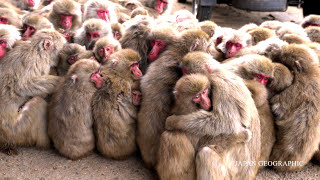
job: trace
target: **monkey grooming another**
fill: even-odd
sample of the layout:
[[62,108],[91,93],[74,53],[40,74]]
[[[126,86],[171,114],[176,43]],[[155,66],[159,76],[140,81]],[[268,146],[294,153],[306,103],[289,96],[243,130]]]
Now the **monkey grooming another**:
[[137,52],[130,49],[123,49],[111,55],[109,60],[101,67],[101,74],[103,77],[104,85],[94,95],[92,102],[92,108],[94,123],[94,131],[96,138],[96,145],[99,152],[105,157],[117,159],[125,159],[137,150],[136,142],[136,126],[137,110],[135,106],[140,104],[140,99],[139,94],[132,90],[134,84],[134,80],[138,80],[141,78],[142,74],[139,68],[139,63],[140,57]]
[[62,48],[65,42],[64,37],[54,30],[40,30],[31,38],[29,43],[18,43],[3,59],[0,68],[1,75],[0,82],[0,149],[9,150],[15,146],[35,146],[45,148],[50,147],[50,141],[47,132],[47,102],[42,98],[53,92],[60,78],[56,76],[48,75],[51,66],[56,66],[58,61],[57,54]]

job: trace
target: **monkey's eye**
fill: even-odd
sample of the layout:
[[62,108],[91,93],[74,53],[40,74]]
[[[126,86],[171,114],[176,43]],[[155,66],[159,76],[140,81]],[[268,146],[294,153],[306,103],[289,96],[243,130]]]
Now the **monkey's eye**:
[[130,66],[133,67],[139,67],[139,63],[134,63]]
[[87,37],[91,37],[91,35],[88,31],[86,34]]
[[269,78],[267,77],[265,77],[264,80],[269,80]]
[[262,76],[261,75],[257,75],[256,78],[258,79],[262,79]]
[[197,103],[198,102],[200,101],[200,94],[195,95],[192,99],[193,101]]
[[70,37],[71,33],[65,33],[65,36]]
[[150,42],[153,47],[155,44],[155,40],[151,40]]
[[207,88],[203,90],[202,94],[206,94],[208,90],[208,88]]
[[0,40],[0,44],[3,44],[5,42],[2,40]]
[[96,34],[94,34],[93,37],[98,38],[96,37],[100,37]]

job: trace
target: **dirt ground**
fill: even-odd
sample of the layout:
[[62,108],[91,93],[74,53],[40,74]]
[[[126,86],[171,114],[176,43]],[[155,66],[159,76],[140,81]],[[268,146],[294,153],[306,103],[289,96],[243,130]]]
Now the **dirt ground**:
[[[144,167],[141,159],[138,154],[124,161],[117,161],[104,158],[96,152],[89,156],[80,160],[74,161],[69,160],[61,156],[54,149],[46,150],[40,150],[33,148],[19,148],[20,154],[16,156],[8,156],[0,153],[0,179],[80,179],[96,179],[119,180],[136,179],[140,180],[147,179],[156,179],[156,174]],[[225,5],[219,5],[214,8],[214,11],[211,20],[215,21],[218,25],[227,27],[238,28],[247,23],[254,23],[259,24],[264,21],[274,18],[281,21],[293,21],[299,23],[302,19],[302,10],[290,6],[286,12],[271,12],[263,13],[242,11]],[[310,163],[299,172],[283,173],[277,173],[274,171],[266,168],[258,173],[256,180],[272,179],[315,179],[313,180],[320,179],[320,166]],[[173,10],[186,9],[191,10],[191,0],[186,4],[180,4],[175,2]]]

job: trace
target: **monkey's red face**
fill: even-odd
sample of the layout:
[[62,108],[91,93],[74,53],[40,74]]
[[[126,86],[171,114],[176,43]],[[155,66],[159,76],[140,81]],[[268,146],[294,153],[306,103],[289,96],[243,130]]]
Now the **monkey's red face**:
[[270,81],[270,77],[268,75],[262,74],[255,74],[254,77],[254,79],[263,84],[264,85],[265,85]]
[[103,20],[109,22],[110,20],[110,15],[108,10],[106,9],[98,9],[97,12],[98,17]]
[[93,73],[92,73],[90,77],[90,81],[94,83],[95,83],[96,88],[101,88],[103,86],[104,82],[100,71],[98,71]]
[[133,76],[134,81],[135,80],[139,80],[142,76],[142,73],[140,69],[139,68],[139,64],[137,63],[133,63],[130,67],[131,72]]
[[75,63],[77,61],[78,57],[77,55],[74,55],[70,56],[67,60],[68,64],[71,65]]
[[196,94],[192,99],[194,103],[195,101],[195,103],[200,105],[201,108],[205,110],[209,110],[211,107],[211,101],[209,97],[208,96],[208,88],[207,88],[205,89],[201,92],[202,93]]
[[141,104],[142,95],[143,94],[139,91],[134,90],[133,92],[132,90],[132,99],[133,105],[138,106]]
[[72,38],[72,34],[69,32],[65,32],[67,33],[62,33],[62,34],[69,43],[70,43]]
[[6,48],[7,44],[6,40],[2,39],[0,39],[0,60],[5,56],[6,52]]
[[24,23],[23,30],[22,40],[26,40],[30,38],[36,31],[36,29],[32,26],[25,24]]
[[223,37],[221,36],[217,38],[215,44],[215,46],[218,46],[221,42],[222,44],[223,38]]
[[183,67],[182,68],[183,75],[189,74],[188,73],[189,69],[187,69],[189,68],[185,66]]
[[99,32],[95,31],[91,32],[87,32],[86,35],[88,41],[93,41],[91,40],[96,39],[100,37],[100,36]]
[[118,40],[122,37],[120,32],[119,31],[115,31],[113,32],[114,38],[114,39]]
[[4,17],[0,16],[0,24],[8,24],[8,19]]
[[310,26],[320,26],[318,23],[308,22],[304,24],[303,27],[304,28],[306,28]]
[[226,49],[227,49],[226,53],[226,57],[229,58],[233,57],[242,47],[242,44],[237,42],[228,41],[226,44]]
[[60,14],[61,25],[64,29],[68,29],[72,27],[72,25],[73,15],[70,15]]
[[28,4],[30,7],[34,7],[35,5],[35,4],[34,0],[28,0]]
[[183,22],[187,20],[191,20],[192,18],[186,15],[178,15],[176,18],[176,22],[178,23]]
[[166,45],[164,41],[160,40],[152,40],[150,41],[152,48],[150,52],[148,58],[149,56],[149,61],[153,62],[155,60],[158,58],[160,52],[161,52],[165,49]]
[[160,13],[161,13],[165,10],[164,9],[167,5],[167,1],[165,0],[157,0],[156,11]]
[[114,51],[114,47],[109,45],[104,47],[103,47],[98,50],[98,54],[99,54],[101,58],[102,56],[102,61],[104,62],[108,60],[110,56]]

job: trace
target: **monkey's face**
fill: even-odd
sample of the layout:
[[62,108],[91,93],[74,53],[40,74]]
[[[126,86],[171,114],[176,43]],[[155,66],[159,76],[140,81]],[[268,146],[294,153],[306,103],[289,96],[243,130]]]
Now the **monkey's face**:
[[25,24],[23,26],[23,31],[22,40],[26,40],[30,38],[36,31],[36,30],[33,26]]
[[7,41],[3,39],[0,39],[0,60],[5,56],[6,52]]
[[92,73],[90,77],[90,81],[94,83],[96,87],[97,88],[101,88],[103,86],[104,82],[102,77],[104,76],[101,75],[101,71],[99,70],[96,72]]
[[101,62],[99,63],[103,63],[105,62],[109,59],[111,55],[114,51],[114,47],[110,45],[109,45],[99,48],[97,52],[101,58]]
[[194,96],[192,97],[192,101],[197,104],[199,104],[201,108],[205,110],[209,110],[211,107],[211,101],[208,95],[209,93],[209,92],[208,88],[205,88],[205,89]]
[[226,55],[225,53],[226,58],[230,58],[234,56],[243,46],[241,43],[233,41],[227,41],[226,46]]
[[78,59],[78,55],[76,54],[72,55],[67,58],[67,63],[70,65],[74,64]]
[[162,52],[166,47],[166,43],[164,41],[160,40],[151,40],[150,43],[152,47],[152,48],[148,56],[150,62],[151,62],[155,61],[158,57],[161,51]]
[[100,37],[100,33],[97,31],[94,31],[90,32],[86,32],[86,37],[88,41],[88,42],[92,42],[91,41]]
[[156,0],[156,4],[155,9],[157,12],[161,14],[165,9],[168,3],[167,0]]
[[72,26],[73,15],[65,14],[60,14],[60,19],[61,25],[63,28],[64,29],[70,29]]
[[115,31],[113,32],[114,38],[114,39],[119,40],[122,36],[120,32],[119,31]]
[[142,93],[140,91],[134,90],[132,92],[132,101],[133,105],[138,106],[140,105],[142,97]]
[[33,0],[28,0],[28,4],[30,7],[34,7],[35,5],[35,1]]
[[97,16],[101,19],[107,22],[110,22],[110,15],[109,10],[105,9],[99,9],[95,12],[97,12]]
[[0,24],[8,24],[8,19],[6,17],[0,16]]
[[263,84],[264,85],[266,85],[271,79],[268,75],[260,73],[259,74],[255,74],[254,77],[255,80]]
[[142,73],[140,69],[139,68],[139,63],[137,62],[132,64],[131,63],[130,69],[132,76],[134,80],[138,80],[142,77]]

